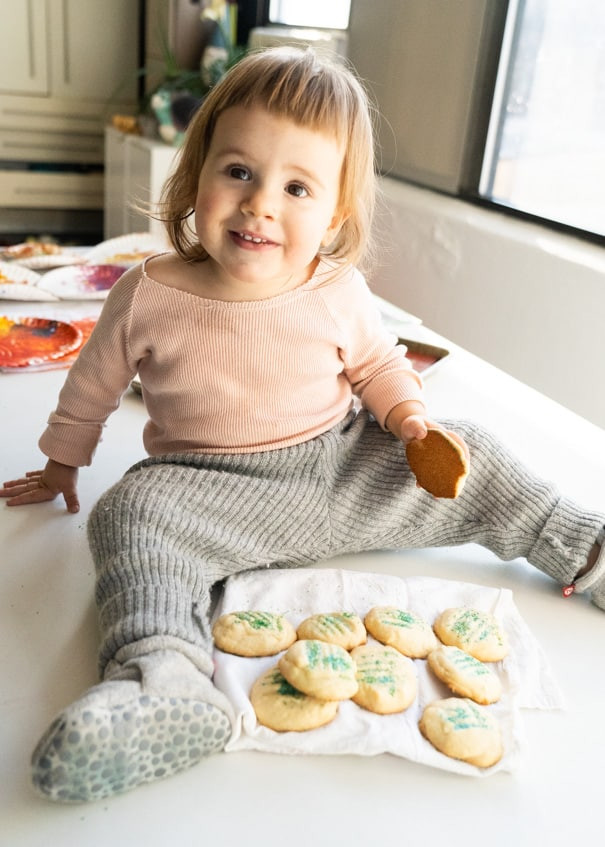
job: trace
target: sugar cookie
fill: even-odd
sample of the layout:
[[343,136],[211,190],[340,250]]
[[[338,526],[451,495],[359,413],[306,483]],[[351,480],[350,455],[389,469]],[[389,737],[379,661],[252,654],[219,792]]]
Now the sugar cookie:
[[501,660],[508,654],[508,644],[506,635],[497,619],[490,613],[468,607],[457,607],[447,609],[438,616],[433,625],[434,630],[439,639],[446,645],[458,647],[481,661],[494,662]]
[[467,762],[482,768],[487,768],[497,763],[502,756],[503,750],[500,728],[496,720],[486,707],[478,705],[469,699],[453,697],[429,703],[426,707],[419,722],[419,730],[435,748],[449,757]]
[[449,435],[441,429],[429,429],[425,438],[413,440],[406,445],[406,454],[408,463],[416,478],[419,486],[438,498],[455,498],[460,494],[469,471],[469,464],[462,447]]
[[366,616],[364,622],[368,631],[376,640],[393,647],[410,658],[425,658],[438,644],[435,634],[428,623],[421,617],[413,612],[390,606],[373,607]]
[[362,621],[356,614],[348,612],[332,612],[334,613],[315,614],[305,619],[299,626],[297,630],[298,639],[315,639],[337,644],[346,650],[350,650],[366,642],[367,634]]
[[241,656],[250,657],[270,656],[288,648],[296,639],[296,632],[293,626],[283,615],[264,611],[238,611],[222,615],[215,623],[212,632],[216,646],[223,651]]
[[280,659],[278,665],[283,675],[290,684],[300,691],[311,696],[327,700],[343,700],[352,697],[358,689],[355,664],[348,652],[338,645],[332,644],[314,639],[296,641]]
[[351,653],[357,667],[357,681],[359,685],[358,691],[352,698],[355,703],[369,711],[385,715],[403,711],[411,705],[417,695],[417,677],[413,661],[393,648],[375,644],[367,644],[354,648]]
[[442,645],[430,653],[428,657],[428,664],[438,678],[442,681],[455,693],[463,697],[467,697],[478,703],[485,705],[495,702],[500,699],[502,691],[502,685],[499,677],[490,667],[456,646],[448,646]]
[[259,723],[278,732],[291,731],[305,731],[317,728],[330,722],[337,714],[339,705],[338,701],[320,700],[302,693],[287,682],[276,665],[269,669],[254,682],[250,694],[250,700]]

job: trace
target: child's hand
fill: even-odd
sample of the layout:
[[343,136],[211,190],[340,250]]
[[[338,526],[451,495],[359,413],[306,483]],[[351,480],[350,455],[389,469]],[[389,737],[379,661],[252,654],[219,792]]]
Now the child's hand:
[[425,438],[429,429],[439,429],[443,430],[460,445],[468,462],[470,462],[470,456],[468,448],[464,441],[458,434],[448,430],[427,416],[423,404],[416,401],[407,401],[394,407],[386,418],[386,427],[405,444],[416,439],[421,440]]
[[461,447],[464,453],[467,463],[471,462],[468,447],[462,437],[456,433],[446,429],[438,423],[428,418],[416,415],[411,415],[402,422],[401,427],[402,434],[401,439],[404,443],[417,439],[422,440],[426,435],[429,429],[438,429],[443,431]]
[[411,415],[403,421],[401,426],[402,434],[402,440],[406,443],[415,439],[421,440],[426,436],[428,429],[439,429],[447,433],[462,449],[466,458],[467,462],[470,462],[470,454],[467,445],[461,436],[454,432],[446,429],[436,422],[428,418],[415,415]]
[[423,415],[417,414],[412,414],[401,420],[399,431],[399,437],[406,444],[411,441],[416,439],[420,440],[425,437],[429,428],[439,428],[439,425]]
[[49,459],[44,470],[27,472],[25,477],[5,482],[0,490],[0,497],[9,498],[6,505],[13,506],[44,502],[55,499],[59,494],[63,495],[69,513],[75,513],[79,511],[80,505],[77,492],[78,468],[62,464]]

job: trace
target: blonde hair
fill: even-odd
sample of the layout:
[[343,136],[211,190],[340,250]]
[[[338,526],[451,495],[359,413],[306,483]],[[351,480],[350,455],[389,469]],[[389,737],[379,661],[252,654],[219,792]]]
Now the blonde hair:
[[333,243],[321,252],[357,264],[368,250],[376,190],[372,107],[364,89],[353,73],[342,65],[320,57],[311,49],[279,47],[249,54],[230,70],[209,93],[189,125],[176,167],[163,188],[158,217],[163,221],[176,252],[186,261],[207,258],[204,248],[197,240],[187,220],[192,213],[196,198],[199,175],[208,152],[217,120],[224,111],[235,106],[262,106],[271,114],[290,119],[299,125],[333,136],[344,149],[339,208],[347,217]]

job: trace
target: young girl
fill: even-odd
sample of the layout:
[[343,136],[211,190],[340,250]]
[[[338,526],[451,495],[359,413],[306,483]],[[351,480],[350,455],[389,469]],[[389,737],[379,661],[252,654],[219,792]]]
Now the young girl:
[[[364,91],[350,72],[306,52],[278,49],[248,56],[213,89],[191,124],[176,171],[167,183],[162,211],[175,252],[157,256],[126,272],[110,293],[95,331],[70,372],[39,445],[48,458],[45,469],[6,484],[1,492],[10,506],[64,497],[69,512],[78,512],[77,468],[90,464],[104,424],[138,371],[149,418],[143,432],[148,455],[102,496],[89,518],[88,535],[97,573],[96,594],[101,631],[100,670],[102,681],[55,719],[33,753],[33,783],[51,800],[77,802],[98,799],[177,772],[226,746],[234,717],[227,698],[213,686],[209,613],[211,587],[230,575],[259,566],[305,566],[343,552],[479,542],[504,559],[524,557],[547,574],[578,591],[592,588],[592,600],[605,609],[605,556],[599,547],[605,515],[585,512],[520,466],[494,438],[473,424],[450,423],[471,459],[471,473],[460,497],[441,501],[418,488],[407,463],[404,444],[439,426],[425,410],[421,381],[393,336],[386,332],[362,275],[355,267],[367,246],[374,196],[374,159],[371,121]],[[353,396],[360,398],[362,411],[354,411]]]

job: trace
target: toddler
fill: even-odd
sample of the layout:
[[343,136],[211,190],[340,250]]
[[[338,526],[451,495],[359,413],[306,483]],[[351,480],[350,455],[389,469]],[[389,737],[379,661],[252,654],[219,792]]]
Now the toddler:
[[[96,328],[70,372],[39,444],[48,461],[44,469],[6,483],[0,493],[11,506],[45,501],[62,494],[69,512],[78,512],[77,469],[90,464],[104,426],[134,376],[139,374],[148,418],[143,435],[147,456],[101,497],[88,519],[88,536],[96,571],[96,600],[100,623],[99,683],[61,713],[41,739],[32,758],[34,786],[51,800],[75,803],[99,799],[181,771],[228,743],[234,719],[229,701],[213,685],[209,610],[211,589],[226,577],[253,568],[307,566],[338,554],[358,551],[480,543],[507,561],[520,556],[576,592],[591,589],[593,602],[605,609],[605,556],[601,551],[604,514],[585,511],[530,474],[493,436],[471,423],[433,421],[426,410],[421,381],[393,336],[383,329],[375,302],[357,266],[367,250],[375,192],[374,153],[370,112],[364,90],[350,71],[306,51],[278,48],[247,56],[211,91],[191,123],[175,171],[166,184],[160,211],[175,251],[153,257],[126,272],[110,292]],[[436,426],[453,433],[471,460],[471,472],[460,497],[442,501],[417,488],[405,457],[405,444]]]

